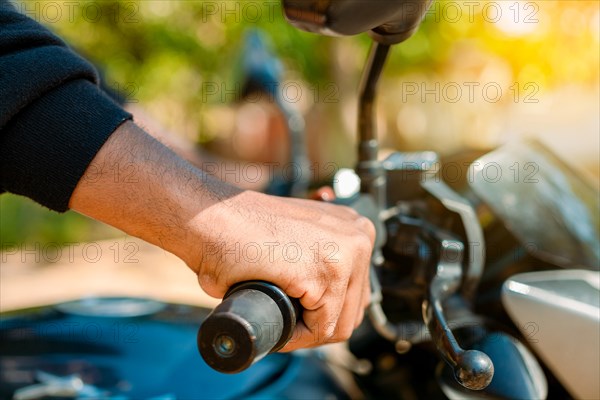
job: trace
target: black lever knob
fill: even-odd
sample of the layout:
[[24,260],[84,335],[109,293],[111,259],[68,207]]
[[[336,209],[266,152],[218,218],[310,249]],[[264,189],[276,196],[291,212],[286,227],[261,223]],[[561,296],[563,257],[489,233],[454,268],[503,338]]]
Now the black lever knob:
[[278,287],[270,283],[259,281],[247,281],[234,286],[227,292],[221,304],[216,307],[206,319],[201,326],[198,333],[198,349],[206,363],[215,370],[225,373],[237,373],[243,371],[266,355],[283,347],[291,338],[300,314],[300,308],[297,300],[291,299]]

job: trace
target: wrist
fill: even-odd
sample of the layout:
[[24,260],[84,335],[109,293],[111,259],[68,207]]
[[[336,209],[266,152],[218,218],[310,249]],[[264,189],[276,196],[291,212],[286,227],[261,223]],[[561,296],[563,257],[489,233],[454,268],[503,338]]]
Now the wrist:
[[[218,181],[190,165],[129,121],[115,131],[98,153],[77,186],[71,198],[70,208],[81,213],[114,226],[132,235],[159,246],[181,258],[196,272],[205,231],[211,229],[213,222],[205,216],[214,214],[205,212],[219,206],[222,200],[239,193],[234,188]],[[114,168],[128,172],[115,175]]]

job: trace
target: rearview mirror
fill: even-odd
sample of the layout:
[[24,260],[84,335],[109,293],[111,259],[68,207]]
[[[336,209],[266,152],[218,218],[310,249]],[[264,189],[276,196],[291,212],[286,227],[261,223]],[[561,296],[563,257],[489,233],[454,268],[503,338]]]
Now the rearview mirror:
[[283,0],[283,6],[286,17],[291,24],[303,30],[326,35],[353,35],[369,31],[370,35],[377,41],[384,44],[393,44],[401,42],[408,38],[415,32],[433,0]]

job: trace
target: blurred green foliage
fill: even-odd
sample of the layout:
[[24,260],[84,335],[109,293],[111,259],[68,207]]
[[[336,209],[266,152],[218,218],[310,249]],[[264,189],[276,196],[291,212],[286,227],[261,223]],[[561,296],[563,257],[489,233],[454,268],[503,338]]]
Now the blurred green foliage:
[[[361,64],[370,42],[367,35],[341,39],[325,37],[299,31],[287,24],[278,1],[216,1],[166,0],[111,1],[85,0],[61,2],[26,0],[15,2],[17,6],[64,38],[67,42],[101,68],[107,85],[124,92],[134,101],[139,102],[169,128],[203,140],[209,140],[211,135],[201,137],[203,120],[215,103],[222,103],[222,98],[202,98],[202,85],[206,82],[221,82],[231,89],[238,78],[239,52],[245,30],[252,27],[261,29],[272,39],[274,49],[292,74],[312,84],[337,81],[335,64],[350,66],[351,79],[358,80]],[[599,3],[595,1],[516,1],[470,2],[440,1],[435,3],[416,35],[393,52],[386,72],[388,76],[399,77],[412,71],[439,76],[456,72],[464,53],[475,52],[494,59],[509,69],[513,79],[539,82],[543,89],[569,83],[598,86],[598,27]],[[71,212],[65,216],[50,213],[29,201],[3,194],[0,198],[0,231],[3,243],[45,240],[65,241],[84,240],[116,233]],[[58,4],[60,15],[47,4]],[[496,7],[500,7],[502,18],[498,18]],[[477,78],[478,71],[468,78]],[[338,51],[341,45],[346,51]]]
[[[136,101],[140,101],[170,128],[203,141],[210,140],[212,135],[202,135],[204,117],[214,103],[223,103],[223,96],[202,97],[202,89],[205,82],[217,82],[232,90],[239,78],[238,61],[245,31],[250,28],[260,28],[272,41],[274,50],[294,76],[315,84],[337,81],[335,63],[351,65],[352,79],[357,80],[370,40],[367,35],[339,39],[299,31],[287,23],[278,0],[223,0],[215,1],[169,0],[115,1],[77,0],[73,18],[62,17],[55,22],[41,20],[105,71],[107,85],[123,90]],[[418,32],[409,40],[394,49],[385,73],[389,76],[400,76],[410,71],[418,71],[425,74],[443,75],[468,49],[502,61],[515,79],[525,82],[534,81],[544,88],[569,83],[598,84],[599,54],[589,49],[598,46],[598,2],[593,0],[526,1],[514,0],[470,2],[442,0],[434,2]],[[340,45],[353,48],[353,52],[340,54],[336,50]],[[23,3],[37,4],[39,0],[27,0]]]
[[119,231],[110,227],[73,212],[69,212],[63,215],[51,211],[25,198],[9,194],[2,194],[0,198],[0,223],[1,249],[25,243],[44,243],[53,242],[63,245],[67,243],[76,243],[84,241],[98,240],[119,235]]

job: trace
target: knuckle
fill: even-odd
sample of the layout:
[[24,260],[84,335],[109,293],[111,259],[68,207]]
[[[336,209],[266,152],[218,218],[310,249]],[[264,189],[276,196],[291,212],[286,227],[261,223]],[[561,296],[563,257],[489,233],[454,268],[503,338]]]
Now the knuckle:
[[344,264],[345,258],[342,258],[342,265],[339,263],[330,263],[327,269],[323,269],[322,273],[324,282],[327,285],[335,284],[344,278],[344,268],[341,266]]
[[335,256],[325,260],[323,260],[325,267],[321,271],[326,285],[335,285],[332,289],[341,289],[346,287],[345,283],[349,280],[356,255],[354,253],[354,246],[350,243],[347,242],[342,245],[338,246],[336,250]]
[[354,236],[351,249],[353,249],[352,259],[357,260],[361,260],[364,258],[370,258],[372,250],[371,240],[364,234],[360,234]]
[[324,291],[319,284],[315,283],[312,287],[307,289],[304,294],[301,298],[301,302],[304,308],[311,310],[315,310],[320,308],[324,302]]
[[342,209],[347,213],[353,216],[356,216],[360,214],[353,208],[348,206],[343,205],[339,205],[340,209]]
[[365,234],[371,239],[375,237],[376,232],[375,227],[372,221],[368,218],[364,216],[362,216],[358,218],[357,223],[361,231]]
[[329,322],[328,324],[327,322],[320,325],[317,330],[317,341],[320,343],[324,343],[332,341],[335,341],[335,337],[337,336],[337,329],[335,325]]

